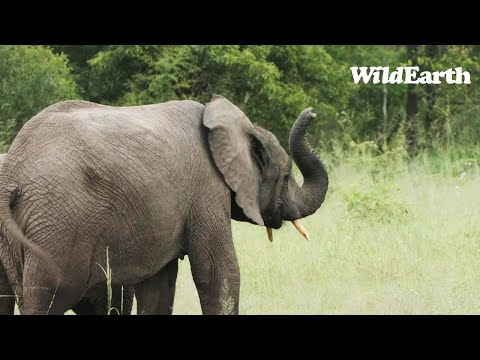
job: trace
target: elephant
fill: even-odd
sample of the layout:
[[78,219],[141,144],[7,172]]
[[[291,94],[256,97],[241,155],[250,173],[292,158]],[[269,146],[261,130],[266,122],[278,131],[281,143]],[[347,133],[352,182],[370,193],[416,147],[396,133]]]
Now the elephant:
[[124,287],[116,285],[111,287],[112,297],[110,308],[108,302],[108,293],[105,281],[90,289],[72,308],[71,308],[75,314],[80,315],[131,315],[133,305],[134,289],[130,287]]
[[[267,227],[271,239],[272,229],[279,229],[285,221],[292,221],[304,236],[309,236],[298,220],[314,213],[324,202],[329,182],[326,168],[306,140],[307,125],[317,116],[310,107],[301,112],[290,132],[289,140],[291,159],[272,133],[252,123],[244,112],[225,97],[214,94],[209,102],[204,104],[191,100],[173,100],[157,104],[117,107],[78,100],[65,101],[49,106],[29,120],[18,133],[7,154],[0,177],[0,223],[8,243],[0,248],[0,258],[6,268],[22,314],[62,314],[76,303],[89,291],[105,281],[104,269],[109,270],[113,286],[134,286],[142,314],[155,314],[164,311],[173,298],[178,259],[188,255],[203,314],[239,314],[240,271],[232,237],[231,219]],[[305,179],[300,187],[292,174],[292,158]],[[166,296],[162,289],[170,291]]]
[[[71,309],[78,315],[104,315],[108,313],[108,302],[106,282],[93,289],[87,294],[76,304]],[[112,300],[110,305],[112,309],[109,314],[117,315],[119,312],[123,315],[130,315],[132,310],[134,293],[133,288],[123,288],[120,286],[112,286]],[[0,260],[0,315],[14,315],[15,295],[12,290],[8,280],[7,274]],[[0,170],[5,159],[6,154],[0,154]]]

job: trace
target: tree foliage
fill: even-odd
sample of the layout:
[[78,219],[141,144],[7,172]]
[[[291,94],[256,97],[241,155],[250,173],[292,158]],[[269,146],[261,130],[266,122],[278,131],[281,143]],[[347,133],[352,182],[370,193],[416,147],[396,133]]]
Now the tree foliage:
[[60,100],[78,98],[77,87],[68,65],[66,56],[53,54],[50,49],[40,46],[0,46],[0,123],[3,129],[1,141],[8,143],[12,141],[15,134],[27,120],[46,107]]
[[[99,45],[56,45],[50,49],[43,47],[6,46],[0,48],[0,93],[3,103],[0,117],[5,128],[7,119],[15,119],[15,124],[20,124],[42,108],[60,99],[76,97],[78,92],[84,99],[111,105],[132,105],[163,102],[174,99],[191,99],[206,103],[215,92],[227,97],[244,110],[252,121],[274,132],[286,148],[290,128],[298,115],[305,107],[313,107],[318,116],[309,133],[311,144],[332,145],[339,142],[348,147],[351,141],[358,143],[368,140],[375,141],[382,150],[401,132],[408,132],[418,146],[425,147],[455,137],[456,141],[474,142],[480,135],[480,125],[477,114],[480,107],[480,89],[474,80],[471,85],[452,85],[416,86],[409,89],[407,85],[353,84],[350,66],[388,66],[393,70],[399,66],[418,64],[420,68],[435,71],[461,66],[470,72],[472,79],[478,78],[480,67],[478,46],[419,45],[415,47],[415,53],[408,53],[409,46],[346,46],[303,46],[213,45],[209,46]],[[417,108],[413,118],[407,105],[407,96],[416,101]]]
[[[95,100],[119,105],[124,104],[140,104],[160,102],[172,99],[191,99],[207,103],[214,92],[226,96],[243,109],[253,121],[262,125],[277,133],[281,141],[286,145],[289,130],[298,114],[306,107],[311,106],[318,112],[323,125],[333,129],[339,110],[346,107],[352,87],[345,71],[339,72],[334,60],[322,47],[288,46],[230,46],[114,46],[98,53],[89,61],[93,74],[92,94]],[[340,65],[345,69],[347,65]]]

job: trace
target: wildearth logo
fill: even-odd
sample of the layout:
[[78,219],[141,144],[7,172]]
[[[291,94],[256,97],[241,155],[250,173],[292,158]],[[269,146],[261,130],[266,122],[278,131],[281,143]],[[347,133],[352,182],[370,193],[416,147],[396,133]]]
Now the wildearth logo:
[[389,67],[376,66],[374,67],[350,67],[355,84],[358,84],[361,79],[366,85],[373,78],[373,84],[400,84],[440,84],[443,82],[440,80],[444,78],[447,84],[471,84],[470,77],[470,73],[467,71],[462,71],[462,67],[457,67],[454,69],[449,69],[445,71],[436,71],[432,72],[428,71],[423,71],[419,74],[419,67],[397,67],[396,70],[390,73]]

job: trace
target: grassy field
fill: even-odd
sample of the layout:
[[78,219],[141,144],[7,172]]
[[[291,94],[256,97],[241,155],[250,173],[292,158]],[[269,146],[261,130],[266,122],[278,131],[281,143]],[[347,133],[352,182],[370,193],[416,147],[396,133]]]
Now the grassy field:
[[[233,233],[241,271],[240,314],[480,314],[480,174],[477,160],[466,157],[451,161],[437,161],[419,158],[408,164],[389,159],[366,158],[330,168],[331,186],[326,200],[320,211],[302,221],[311,234],[312,241],[304,240],[289,222],[280,230],[274,232],[274,244],[268,242],[265,229],[257,226],[233,222]],[[174,314],[201,314],[199,302],[186,257],[180,264]]]
[[[289,222],[278,231],[274,231],[274,244],[268,242],[265,229],[255,226],[233,222],[233,231],[241,272],[241,287],[240,310],[241,314],[480,314],[480,178],[477,163],[469,159],[460,159],[454,162],[443,162],[439,165],[420,160],[415,163],[389,169],[389,164],[385,169],[386,177],[378,181],[378,171],[369,163],[340,166],[331,171],[331,187],[327,198],[321,209],[303,222],[311,234],[312,241],[305,241]],[[200,307],[186,259],[181,264],[174,310],[175,314],[200,314]]]

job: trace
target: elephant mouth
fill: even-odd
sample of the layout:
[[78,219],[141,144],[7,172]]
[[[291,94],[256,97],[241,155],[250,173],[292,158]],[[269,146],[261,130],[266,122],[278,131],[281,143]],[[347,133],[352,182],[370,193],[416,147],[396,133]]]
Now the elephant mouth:
[[[264,223],[266,228],[269,241],[273,243],[273,233],[272,229],[279,229],[283,225],[284,219],[282,215],[284,208],[283,204],[281,204],[276,207],[276,211],[270,214],[264,216]],[[310,236],[307,230],[301,223],[299,219],[290,220],[296,229],[306,240],[310,240]]]
[[268,228],[278,229],[282,227],[283,221],[282,215],[283,211],[283,205],[281,204],[277,204],[279,205],[275,206],[273,211],[262,214],[262,217],[264,221],[264,225]]
[[281,217],[271,217],[267,218],[264,218],[264,225],[269,228],[276,229],[280,229],[283,224],[283,219],[282,221]]

